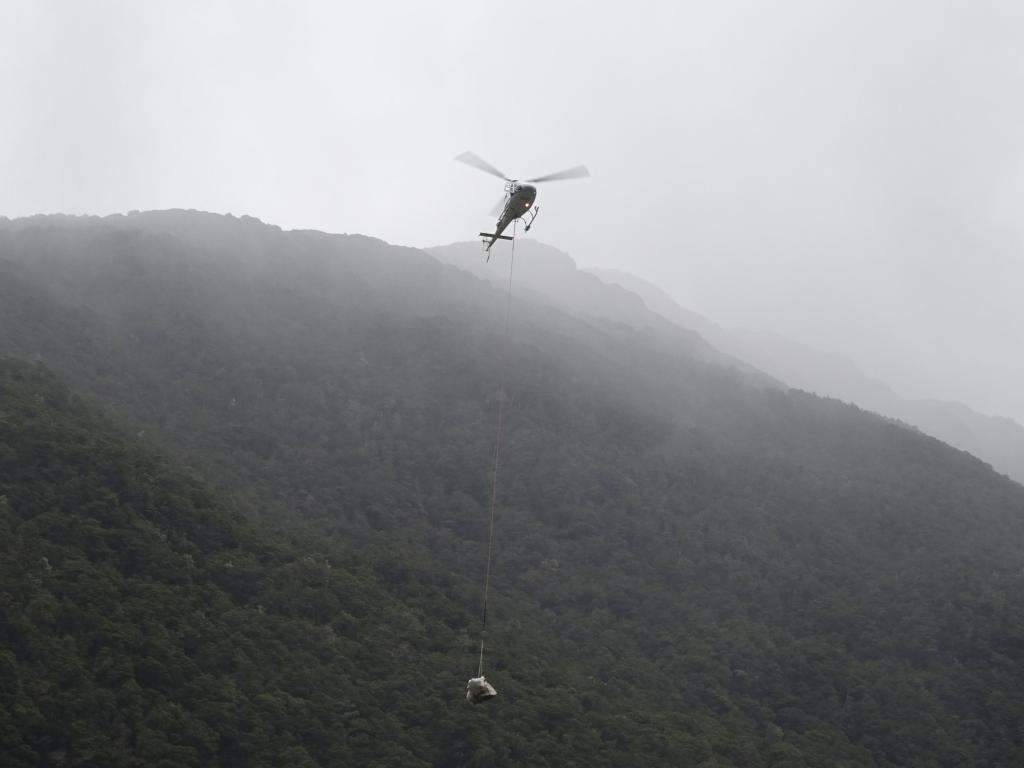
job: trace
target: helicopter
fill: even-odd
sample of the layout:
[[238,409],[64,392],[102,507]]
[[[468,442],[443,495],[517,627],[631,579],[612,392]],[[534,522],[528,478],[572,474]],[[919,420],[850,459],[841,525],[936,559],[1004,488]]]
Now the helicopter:
[[453,158],[506,181],[504,195],[491,211],[491,215],[500,215],[494,233],[482,232],[478,234],[487,241],[485,247],[488,262],[490,257],[490,249],[497,240],[511,240],[514,238],[501,234],[514,220],[529,216],[525,229],[529,231],[539,211],[539,206],[534,206],[536,195],[536,189],[533,184],[550,181],[589,177],[589,171],[582,165],[520,182],[519,180],[509,178],[502,172],[472,152],[467,151]]

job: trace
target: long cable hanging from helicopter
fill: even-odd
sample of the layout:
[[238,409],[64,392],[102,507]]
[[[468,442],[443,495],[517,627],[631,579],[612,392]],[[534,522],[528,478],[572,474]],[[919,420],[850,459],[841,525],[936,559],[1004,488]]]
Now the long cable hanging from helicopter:
[[503,340],[500,358],[497,421],[493,458],[490,479],[488,538],[482,606],[482,618],[477,678],[483,690],[478,696],[482,695],[488,699],[497,694],[484,677],[483,671],[488,612],[488,602],[493,550],[494,529],[501,444],[503,425],[504,407],[506,398],[505,383],[507,352],[509,337],[513,275],[515,255],[515,233],[516,225],[514,221],[511,244]]
[[[488,605],[491,577],[500,454],[504,420],[507,348],[509,339],[515,246],[515,234],[518,221],[529,215],[524,231],[529,231],[539,211],[539,206],[534,206],[537,191],[533,184],[548,181],[588,177],[590,172],[583,165],[528,180],[524,183],[510,178],[472,152],[464,152],[455,159],[503,179],[505,183],[505,193],[491,214],[500,214],[494,233],[481,232],[480,236],[485,239],[485,252],[489,263],[492,245],[500,239],[511,242],[503,340],[499,364],[499,386],[496,433],[490,479],[488,538],[482,601],[482,616],[477,676],[467,682],[466,700],[477,705],[496,696],[497,692],[484,676],[484,659],[488,617]],[[514,227],[512,237],[502,234],[510,224]]]

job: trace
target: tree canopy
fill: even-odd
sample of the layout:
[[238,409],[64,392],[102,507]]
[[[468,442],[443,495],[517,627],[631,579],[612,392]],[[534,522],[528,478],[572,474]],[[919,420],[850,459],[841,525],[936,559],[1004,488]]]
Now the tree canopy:
[[[510,345],[502,352],[500,299],[489,285],[419,253],[363,238],[280,231],[252,221],[174,212],[104,220],[47,218],[0,225],[0,352],[13,358],[0,366],[0,730],[11,765],[511,765],[908,766],[1024,764],[1024,606],[1024,490],[970,456],[873,414],[791,390],[657,334],[571,316],[528,297],[517,302]],[[461,699],[465,679],[473,674],[499,361],[508,363],[508,427],[501,472],[488,673],[501,695],[474,709]]]

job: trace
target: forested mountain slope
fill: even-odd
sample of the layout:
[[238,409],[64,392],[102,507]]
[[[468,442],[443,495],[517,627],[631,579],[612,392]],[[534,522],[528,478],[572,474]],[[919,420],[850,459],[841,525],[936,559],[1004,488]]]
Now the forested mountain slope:
[[[375,675],[380,643],[424,642],[422,620],[375,588],[373,575],[359,572],[343,549],[309,551],[255,529],[200,484],[151,455],[80,405],[78,398],[35,365],[0,360],[0,727],[1,765],[313,765],[317,759],[342,764],[379,753],[365,749],[367,739],[384,737],[386,712],[375,699],[393,696],[406,684],[384,670]],[[396,744],[389,752],[417,765],[412,755]],[[350,737],[361,731],[363,749]]]
[[[51,365],[84,399],[107,410],[143,444],[159,446],[229,494],[261,532],[269,522],[321,548],[343,547],[374,601],[411,612],[405,639],[388,616],[365,615],[353,645],[334,649],[342,665],[361,652],[359,666],[405,685],[380,691],[364,676],[355,687],[379,703],[360,728],[390,728],[424,765],[638,765],[771,766],[1021,764],[1024,760],[1024,490],[965,453],[851,406],[776,387],[762,377],[662,332],[563,314],[544,302],[516,301],[510,345],[503,347],[504,293],[419,251],[362,238],[276,230],[253,220],[166,211],[99,220],[51,217],[0,223],[0,353]],[[502,696],[483,708],[447,709],[475,664],[472,645],[483,564],[487,487],[501,359],[507,361],[509,401],[500,485],[489,671]],[[414,765],[370,738],[382,765]],[[347,622],[343,601],[310,621]],[[313,761],[345,764],[302,743]],[[314,708],[334,728],[344,713]]]
[[[499,663],[516,665],[516,676],[503,676],[504,708],[470,711],[461,694],[476,650],[466,632],[476,585],[407,553],[369,550],[357,554],[339,542],[300,543],[250,522],[198,482],[121,434],[37,365],[0,359],[0,743],[1,766],[435,766],[488,765],[501,753],[505,764],[543,765],[589,752],[593,765],[628,765],[647,730],[671,731],[685,722],[679,716],[646,711],[636,692],[597,697],[586,694],[587,670],[544,635],[548,624],[524,611],[518,622],[527,635],[505,645]],[[396,599],[391,581],[406,582],[417,567],[426,575]],[[561,724],[564,711],[580,712],[579,694],[588,705],[585,723]],[[593,730],[608,734],[601,756],[593,750]],[[638,715],[625,721],[617,713],[626,710]]]

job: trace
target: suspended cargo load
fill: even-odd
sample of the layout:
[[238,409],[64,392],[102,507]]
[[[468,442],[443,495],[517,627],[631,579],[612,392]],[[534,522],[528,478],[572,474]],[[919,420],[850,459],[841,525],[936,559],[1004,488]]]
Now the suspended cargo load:
[[468,702],[475,704],[482,703],[497,696],[497,692],[494,687],[482,677],[472,678],[468,680],[466,698]]

